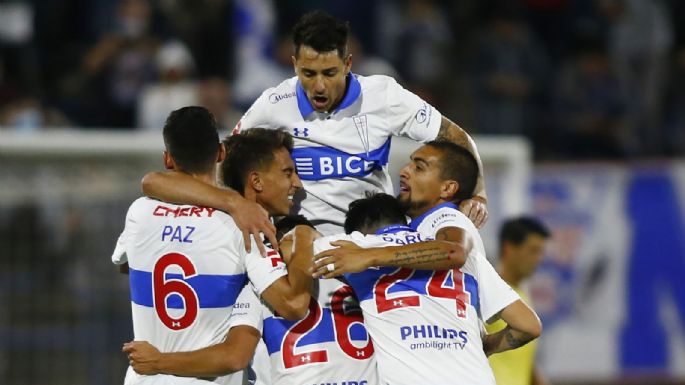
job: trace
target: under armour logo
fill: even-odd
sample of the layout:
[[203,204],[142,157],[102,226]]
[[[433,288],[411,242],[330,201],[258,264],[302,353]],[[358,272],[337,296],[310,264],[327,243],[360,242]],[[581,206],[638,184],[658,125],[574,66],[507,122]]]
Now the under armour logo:
[[180,322],[176,322],[172,321],[172,327],[180,327]]
[[461,316],[465,316],[466,315],[466,311],[462,309],[457,309],[457,314]]
[[309,135],[309,129],[307,128],[299,128],[295,127],[297,128],[293,128],[293,135],[297,137],[308,137]]
[[271,261],[272,267],[277,267],[280,263],[284,263],[281,257],[276,251],[272,250],[268,250],[267,255],[267,256]]
[[305,355],[301,357],[301,361],[303,362],[307,362],[311,361],[311,356],[309,355]]
[[359,357],[363,357],[365,356],[365,352],[360,350],[359,349],[356,353],[357,356]]
[[404,306],[403,300],[394,300],[393,303],[394,306]]

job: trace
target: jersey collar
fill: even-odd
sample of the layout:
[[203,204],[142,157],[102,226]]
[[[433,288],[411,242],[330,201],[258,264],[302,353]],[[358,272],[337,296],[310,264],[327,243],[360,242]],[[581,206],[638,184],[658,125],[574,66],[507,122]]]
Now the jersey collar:
[[[350,73],[346,92],[339,106],[335,109],[334,113],[351,105],[356,101],[361,94],[361,86],[355,74]],[[298,107],[302,117],[304,118],[316,110],[311,105],[306,94],[298,78],[296,85],[296,91]]]
[[376,235],[389,234],[391,234],[403,231],[413,231],[412,228],[404,224],[392,224],[394,225],[389,225],[381,228],[375,232]]
[[416,231],[417,229],[425,219],[429,215],[438,210],[445,207],[452,208],[458,211],[458,206],[451,202],[445,202],[434,206],[424,213],[410,221],[409,225],[412,229],[412,230]]

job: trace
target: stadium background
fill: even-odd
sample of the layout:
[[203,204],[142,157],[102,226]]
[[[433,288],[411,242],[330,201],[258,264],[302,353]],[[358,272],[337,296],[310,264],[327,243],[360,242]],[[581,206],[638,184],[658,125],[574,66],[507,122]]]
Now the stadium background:
[[264,89],[292,75],[287,31],[302,12],[319,7],[350,21],[355,36],[353,71],[363,74],[390,73],[476,136],[486,162],[491,218],[484,232],[491,259],[498,253],[493,237],[503,217],[526,212],[542,218],[554,231],[542,266],[530,284],[532,297],[545,325],[539,353],[541,368],[556,384],[685,383],[685,372],[685,74],[685,2],[636,0],[406,1],[129,0],[0,0],[0,349],[0,384],[120,384],[127,364],[119,349],[131,336],[127,282],[109,262],[109,255],[122,226],[127,206],[139,193],[138,181],[147,170],[161,168],[159,130],[168,111],[186,104],[203,104],[213,110],[226,133],[249,104]]

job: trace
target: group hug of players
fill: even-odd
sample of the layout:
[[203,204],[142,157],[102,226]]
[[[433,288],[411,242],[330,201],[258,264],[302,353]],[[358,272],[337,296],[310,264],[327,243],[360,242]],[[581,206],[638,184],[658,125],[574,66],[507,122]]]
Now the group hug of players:
[[[171,112],[164,127],[164,166],[170,171],[147,174],[142,185],[147,196],[133,202],[111,260],[129,273],[134,339],[122,348],[130,361],[125,384],[241,384],[248,381],[263,384],[495,384],[486,356],[522,346],[541,334],[540,320],[488,263],[478,228],[486,219],[485,190],[479,156],[469,135],[421,99],[385,76],[359,76],[351,73],[351,57],[347,52],[347,24],[319,11],[303,16],[293,30],[295,77],[265,91],[243,117],[230,136],[220,143],[214,117],[203,107],[187,107]],[[411,155],[399,176],[400,192],[395,198],[387,169],[390,138],[397,134],[425,143]],[[486,335],[482,324],[500,318],[508,324],[502,331]],[[275,228],[268,218],[279,218]]]

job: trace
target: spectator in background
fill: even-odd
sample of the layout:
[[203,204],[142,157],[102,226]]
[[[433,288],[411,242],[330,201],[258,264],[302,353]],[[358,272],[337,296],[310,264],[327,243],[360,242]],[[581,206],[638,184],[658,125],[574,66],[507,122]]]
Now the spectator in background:
[[685,155],[685,46],[681,46],[673,56],[672,68],[669,76],[670,78],[665,100],[664,109],[665,120],[664,125],[664,137],[668,139],[665,150],[667,154],[672,154],[681,156]]
[[664,90],[667,81],[669,55],[673,47],[674,35],[672,20],[669,16],[670,10],[668,1],[662,0],[643,1],[639,0],[601,0],[600,5],[609,22],[609,50],[624,97],[628,104],[626,110],[629,118],[627,127],[631,132],[631,150],[638,155],[652,155],[662,152],[668,138],[664,137],[659,126]]
[[114,127],[131,128],[135,126],[136,106],[137,100],[143,87],[154,79],[155,69],[155,57],[158,45],[157,41],[149,31],[151,20],[151,11],[149,3],[145,0],[123,0],[118,9],[115,29],[102,37],[83,59],[81,68],[68,79],[70,91],[80,100],[80,105],[77,109],[79,124],[94,127]]
[[436,103],[439,90],[444,87],[444,75],[447,71],[449,46],[453,43],[452,34],[447,21],[438,4],[432,0],[408,0],[404,10],[404,23],[401,24],[403,28],[396,37],[401,48],[398,52],[401,56],[394,60],[403,79],[407,80],[407,88],[430,103]]
[[[521,287],[522,283],[533,274],[544,255],[545,244],[551,234],[544,224],[532,218],[526,217],[520,217],[508,220],[502,225],[499,236],[500,254],[497,270],[500,275],[519,295],[527,305],[532,306],[529,296]],[[498,385],[543,385],[548,383],[536,368],[535,359],[537,342],[535,340],[522,347],[490,356],[489,360]],[[499,320],[485,327],[490,335],[503,329],[506,325],[505,321]]]
[[559,156],[570,156],[584,158],[592,157],[597,158],[618,157],[626,154],[626,144],[629,139],[628,134],[624,129],[624,120],[625,104],[622,96],[618,78],[613,70],[609,57],[605,49],[597,41],[586,41],[581,43],[576,55],[561,72],[555,89],[556,135],[555,153]]
[[185,106],[198,105],[197,84],[191,80],[194,70],[194,60],[186,46],[179,41],[171,41],[163,45],[156,54],[155,61],[159,75],[159,82],[145,86],[138,100],[137,117],[138,127],[143,129],[162,130],[167,117],[171,112]]
[[546,71],[546,56],[540,45],[530,33],[520,16],[515,10],[503,7],[495,13],[480,41],[472,58],[471,69],[476,107],[476,127],[482,132],[490,134],[531,135],[530,129],[535,116],[532,98],[542,85]]
[[399,81],[399,75],[397,71],[390,62],[381,57],[366,52],[362,43],[355,35],[351,35],[349,39],[349,49],[355,63],[355,73],[364,76],[379,75],[383,75],[392,77]]
[[202,80],[198,86],[198,103],[209,110],[214,116],[217,121],[217,125],[220,137],[228,136],[230,130],[235,126],[242,116],[242,112],[232,107],[232,102],[230,85],[225,79],[217,77],[212,77]]

